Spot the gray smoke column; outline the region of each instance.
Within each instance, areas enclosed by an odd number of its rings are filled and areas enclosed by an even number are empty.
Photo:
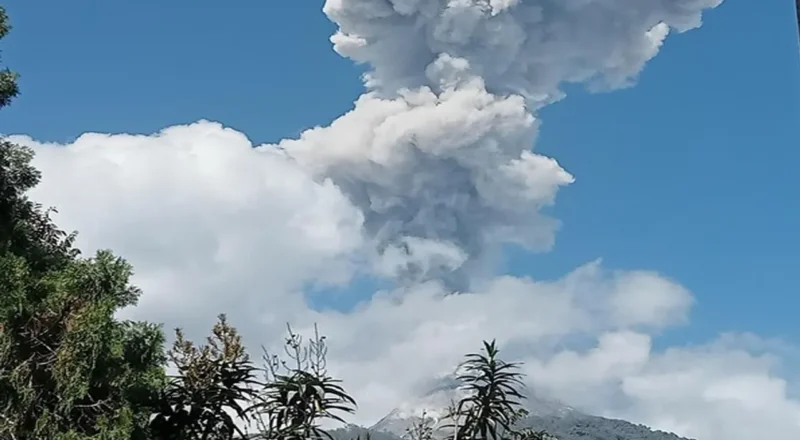
[[[700,26],[702,10],[717,6],[722,0],[327,0],[323,10],[340,28],[331,39],[337,52],[371,68],[364,78],[367,89],[351,111],[327,126],[308,130],[299,139],[283,141],[277,146],[318,178],[332,180],[364,214],[364,231],[374,244],[374,269],[403,281],[441,280],[454,290],[465,288],[474,277],[482,275],[502,243],[514,243],[532,250],[547,250],[552,244],[558,223],[540,212],[553,202],[558,189],[574,180],[555,160],[531,152],[538,127],[536,110],[565,96],[559,87],[566,83],[584,83],[595,91],[630,86],[647,61],[655,56],[670,30],[684,31]]]

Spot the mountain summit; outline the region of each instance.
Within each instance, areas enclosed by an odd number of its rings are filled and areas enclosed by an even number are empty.
[[[457,372],[434,381],[433,386],[419,398],[413,401],[403,403],[394,409],[369,429],[373,431],[385,432],[401,436],[405,434],[407,429],[422,418],[423,414],[436,424],[440,424],[441,420],[446,414],[448,409],[465,396],[460,387],[460,383],[456,378]],[[532,393],[526,393],[525,409],[529,411],[531,416],[561,418],[580,413],[575,409],[556,401],[542,398]]]
[[[590,415],[557,401],[536,396],[534,392],[528,392],[524,406],[530,415],[523,420],[522,425],[545,431],[561,440],[690,440],[671,433],[653,430],[643,425],[638,425],[625,421]],[[352,425],[332,432],[335,439],[350,440],[367,431],[373,433],[373,439],[382,440],[398,440],[407,438],[407,430],[420,420],[423,413],[436,425],[441,425],[442,419],[450,406],[464,396],[454,375],[449,375],[436,381],[433,386],[418,399],[401,404],[371,427],[366,429]]]

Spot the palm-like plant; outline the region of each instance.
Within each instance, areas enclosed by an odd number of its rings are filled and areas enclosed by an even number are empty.
[[[264,439],[297,440],[332,438],[330,434],[319,426],[319,422],[325,419],[345,422],[337,413],[354,413],[356,401],[339,385],[340,381],[328,375],[326,367],[327,348],[324,336],[320,336],[315,325],[314,337],[305,346],[301,337],[288,328],[289,335],[284,346],[289,361],[284,360],[264,350],[265,371],[267,379],[260,396],[251,409],[256,413],[255,419],[259,423],[260,433],[255,437]]]
[[[355,402],[338,383],[340,381],[327,377],[319,377],[308,371],[295,371],[290,374],[277,376],[275,381],[267,384],[265,388],[264,399],[255,406],[266,416],[265,420],[267,430],[263,430],[266,438],[286,440],[316,439],[325,437],[332,438],[327,432],[321,429],[318,423],[321,419],[331,419],[344,423],[344,421],[336,412],[352,413]]]
[[[483,343],[483,353],[468,354],[465,361],[461,366],[461,373],[456,377],[461,383],[466,396],[459,401],[449,416],[455,422],[447,426],[453,429],[453,440],[498,440],[505,437],[512,437],[514,433],[513,424],[518,420],[517,416],[524,396],[517,390],[523,386],[521,379],[522,373],[518,372],[519,365],[498,359],[498,350],[495,340]]]

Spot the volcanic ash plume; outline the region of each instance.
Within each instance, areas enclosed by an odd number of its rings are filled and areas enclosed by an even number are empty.
[[[574,178],[553,160],[530,151],[539,126],[535,111],[563,97],[561,84],[580,81],[595,90],[629,86],[647,61],[655,56],[671,28],[682,32],[700,25],[703,9],[717,6],[722,0],[328,0],[323,10],[340,28],[332,38],[336,52],[372,67],[364,77],[367,92],[358,99],[353,110],[326,127],[309,130],[298,139],[280,142],[279,148],[320,179],[331,179],[364,214],[366,233],[374,240],[378,273],[408,281],[441,280],[453,289],[465,288],[473,277],[479,275],[502,243],[514,243],[533,250],[550,248],[558,222],[540,213],[542,208],[552,203],[559,188],[572,182]]]
[[[472,72],[485,80],[490,92],[500,94],[513,93],[523,95],[538,106],[559,98],[558,85],[564,82],[597,81],[607,86],[615,87],[627,84],[656,53],[670,28],[684,31],[700,26],[702,9],[718,6],[722,0],[327,0],[324,11],[340,28],[332,38],[337,52],[356,61],[370,64],[374,70],[366,77],[368,87],[391,94],[400,89],[438,84],[430,76],[429,67],[440,56],[466,59]]]

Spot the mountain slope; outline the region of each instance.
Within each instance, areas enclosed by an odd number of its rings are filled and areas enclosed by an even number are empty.
[[[525,408],[531,414],[521,422],[521,426],[545,431],[561,440],[689,440],[671,433],[652,430],[645,426],[624,421],[589,415],[558,402],[541,398],[529,393],[525,402]],[[450,403],[459,400],[462,396],[457,383],[451,376],[442,379],[418,400],[398,406],[369,429],[352,425],[333,432],[335,440],[351,440],[361,435],[362,440],[368,431],[373,440],[396,440],[405,437],[407,429],[420,420],[423,410],[434,423],[438,422]]]
[[[531,416],[521,425],[545,431],[561,440],[690,440],[671,433],[656,431],[642,425],[638,425],[622,420],[618,420],[576,413],[565,417],[549,416]],[[404,439],[404,432],[390,432],[351,425],[331,432],[335,440],[354,440],[359,436],[363,440],[369,432],[372,440],[399,440]]]
[[[611,419],[578,413],[565,417],[541,417],[533,416],[528,418],[522,425],[546,431],[561,440],[689,440],[674,434],[653,430],[643,425],[638,425],[622,420]]]

